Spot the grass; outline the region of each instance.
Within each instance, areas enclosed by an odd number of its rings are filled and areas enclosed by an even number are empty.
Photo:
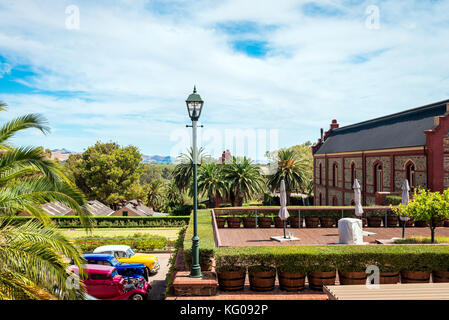
[[[179,231],[182,227],[175,228],[171,227],[169,228],[106,228],[94,228],[91,233],[87,233],[84,229],[60,229],[61,233],[68,237],[72,239],[88,236],[115,237],[113,236],[130,236],[137,233],[148,235],[153,235],[162,236],[167,238],[171,240],[176,240],[178,236]]]
[[[396,239],[393,243],[400,244],[431,244],[431,238],[429,237],[418,236],[414,236],[409,238],[403,239]],[[433,243],[449,243],[449,237],[435,237],[435,242]]]

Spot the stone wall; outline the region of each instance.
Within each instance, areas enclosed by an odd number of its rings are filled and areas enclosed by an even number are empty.
[[[337,181],[336,186],[340,188],[343,188],[343,162],[341,158],[332,158],[328,159],[328,175],[329,179],[328,180],[329,186],[333,186],[333,167],[334,163],[337,163],[338,167],[337,174]]]
[[[378,157],[366,156],[366,184],[367,184],[366,188],[368,193],[374,193],[374,168],[373,166],[376,161],[382,162],[383,170],[383,191],[387,191],[385,192],[391,191],[390,183],[391,171],[391,164],[390,157],[382,156],[384,157]]]
[[[345,158],[345,184],[344,188],[350,190],[352,190],[353,181],[351,181],[351,163],[353,163],[353,161],[355,165],[355,169],[356,177],[362,187],[363,183],[363,164],[362,166],[363,161],[362,157],[356,157],[352,158]]]

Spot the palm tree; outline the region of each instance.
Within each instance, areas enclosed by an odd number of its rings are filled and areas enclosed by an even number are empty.
[[[178,187],[182,191],[190,189],[193,182],[193,149],[194,148],[190,147],[188,153],[188,154],[183,153],[178,157],[177,161],[179,162],[176,166],[172,174],[175,181]],[[198,164],[201,165],[207,157],[204,153],[204,148],[201,147],[197,153]]]
[[[45,134],[49,132],[46,121],[41,115],[31,114],[10,121],[0,127],[0,299],[22,299],[26,298],[39,299],[52,298],[52,289],[57,288],[60,295],[73,299],[81,297],[82,286],[73,288],[67,285],[66,260],[71,258],[79,267],[81,263],[80,253],[75,245],[50,225],[50,220],[41,205],[48,202],[60,202],[73,209],[80,218],[85,227],[90,227],[89,212],[84,196],[67,178],[60,170],[56,163],[46,158],[40,148],[26,147],[16,148],[8,142],[17,132],[30,128],[36,128]],[[19,226],[10,223],[12,216],[22,212],[27,212],[38,219]],[[6,104],[0,102],[0,111],[6,110]]]
[[[167,184],[166,189],[166,196],[168,201],[174,204],[183,204],[183,198],[182,193],[179,189],[178,186],[174,180],[172,180]]]
[[[287,206],[290,202],[291,193],[295,191],[299,191],[307,189],[308,185],[307,186],[308,182],[305,175],[306,169],[306,165],[304,161],[299,157],[297,153],[292,150],[288,149],[282,149],[278,151],[277,158],[277,170],[274,174],[269,177],[268,184],[272,192],[276,191],[280,188],[281,180],[285,181],[287,200]]]
[[[150,184],[149,183],[149,188],[147,196],[147,200],[148,206],[152,207],[155,210],[159,210],[161,205],[162,205],[164,198],[163,185],[162,181],[158,180],[152,180]]]
[[[223,173],[220,166],[215,163],[207,163],[202,165],[199,171],[198,180],[198,192],[209,197],[209,206],[215,206],[217,196],[223,197],[227,191],[227,185],[225,179],[224,181]]]
[[[241,205],[243,201],[250,198],[255,194],[262,191],[263,178],[260,172],[260,167],[253,164],[251,160],[245,157],[241,161],[234,157],[233,156],[232,163],[223,165],[223,170],[224,178],[228,185],[228,188],[233,206]]]

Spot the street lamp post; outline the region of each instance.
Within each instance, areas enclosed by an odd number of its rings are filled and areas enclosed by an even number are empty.
[[[200,116],[201,112],[204,102],[196,91],[196,87],[194,87],[193,93],[189,95],[186,101],[188,113],[192,121],[192,126],[193,154],[193,185],[194,191],[193,208],[194,220],[193,218],[194,228],[194,232],[192,240],[192,262],[191,266],[190,277],[198,278],[202,276],[201,273],[201,268],[199,262],[199,239],[197,231],[197,209],[198,205],[197,188],[197,122]]]

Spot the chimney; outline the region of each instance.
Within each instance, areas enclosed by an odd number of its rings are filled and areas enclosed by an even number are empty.
[[[142,200],[140,199],[139,198],[137,202],[139,207],[140,206],[142,205]]]
[[[338,124],[337,120],[333,119],[335,120],[332,120],[332,122],[330,126],[330,129],[335,129],[339,128],[339,124]]]
[[[323,140],[324,129],[322,127],[320,130],[320,142],[324,141]]]

